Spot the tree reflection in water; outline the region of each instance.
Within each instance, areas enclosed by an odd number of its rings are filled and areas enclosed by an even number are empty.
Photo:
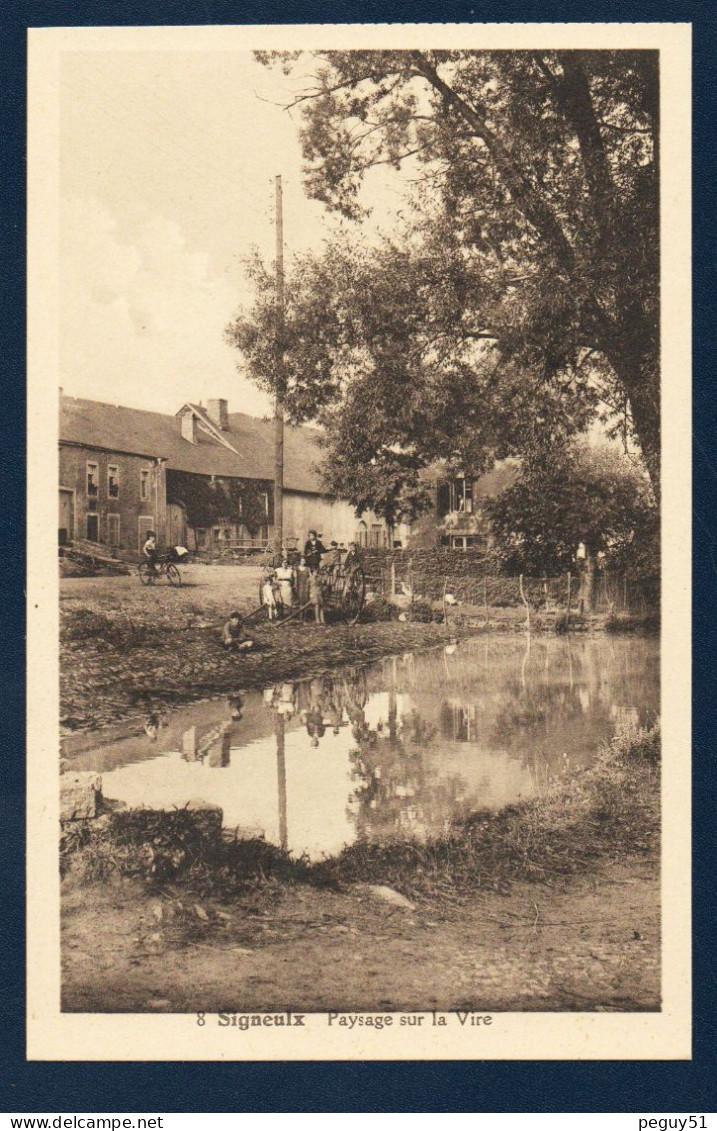
[[[180,806],[198,796],[222,807],[227,828],[239,827],[317,859],[360,837],[382,841],[438,835],[456,819],[480,809],[497,809],[536,794],[565,772],[588,764],[622,721],[650,724],[659,708],[659,651],[657,641],[640,639],[532,637],[529,652],[524,637],[489,637],[453,642],[440,649],[272,686],[263,692],[238,691],[223,701],[209,700],[177,708],[164,719],[154,738],[136,721],[124,729],[73,738],[72,768],[102,772],[108,796],[133,805]]]

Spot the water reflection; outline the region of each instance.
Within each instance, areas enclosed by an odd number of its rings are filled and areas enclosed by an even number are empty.
[[[580,640],[540,637],[526,644],[523,639],[483,638],[296,682],[283,682],[259,692],[239,691],[225,700],[213,700],[152,717],[152,724],[117,727],[67,740],[64,752],[75,769],[96,769],[103,774],[105,794],[133,805],[178,806],[199,797],[223,806],[226,827],[238,828],[243,835],[259,835],[311,859],[335,853],[358,837],[381,841],[434,835],[446,830],[455,818],[480,808],[496,808],[536,794],[565,772],[590,763],[601,740],[608,739],[622,721],[650,724],[659,709],[658,643],[651,640],[599,639]]]

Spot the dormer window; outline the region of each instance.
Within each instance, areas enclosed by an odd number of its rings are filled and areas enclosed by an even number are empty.
[[[197,443],[197,422],[195,414],[191,409],[187,409],[180,417],[181,434],[183,438],[191,443]]]

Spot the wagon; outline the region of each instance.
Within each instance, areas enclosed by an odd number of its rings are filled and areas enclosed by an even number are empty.
[[[356,563],[347,572],[328,570],[319,572],[324,596],[324,610],[327,621],[332,623],[340,621],[353,626],[358,620],[365,604],[366,582],[364,569]],[[284,624],[307,613],[314,608],[310,602],[299,605],[294,594],[293,604],[288,611],[279,606],[279,616],[275,624]],[[259,588],[259,607],[245,619],[250,620],[257,620],[268,615],[262,592],[265,579],[261,580]]]

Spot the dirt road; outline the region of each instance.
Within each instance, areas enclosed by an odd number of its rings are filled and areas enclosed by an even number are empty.
[[[67,888],[63,902],[63,1010],[88,1012],[299,1011],[353,1010],[630,1011],[659,1009],[659,886],[655,865],[642,858],[570,879],[556,889],[534,884],[515,885],[508,896],[485,892],[462,907],[439,911],[430,902],[410,910],[379,902],[360,887],[343,894],[302,886],[278,888],[274,901],[256,905],[205,902],[200,906],[207,919],[198,918],[191,905],[181,912],[175,899],[152,896],[132,882]]]

